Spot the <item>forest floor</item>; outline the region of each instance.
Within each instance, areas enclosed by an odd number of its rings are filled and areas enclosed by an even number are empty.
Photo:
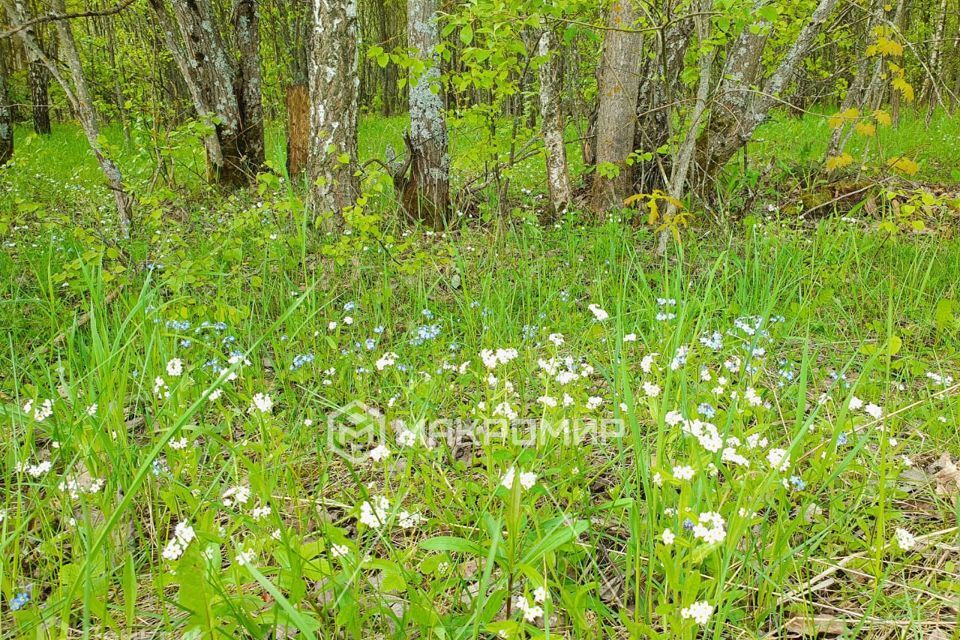
[[[960,401],[960,256],[956,121],[937,114],[929,131],[909,117],[883,141],[887,151],[919,157],[920,171],[910,183],[865,172],[830,181],[813,168],[830,132],[818,118],[779,119],[761,129],[746,170],[730,171],[720,210],[699,213],[664,258],[656,256],[657,234],[627,213],[596,222],[572,213],[546,228],[536,224],[544,186],[539,157],[514,170],[512,219],[496,221],[479,206],[479,220],[448,233],[411,232],[384,223],[382,183],[349,236],[317,237],[289,185],[265,178],[257,193],[223,196],[201,188],[196,142],[175,132],[163,154],[174,163],[175,189],[155,177],[148,143],[110,131],[116,154],[139,196],[140,227],[130,245],[112,243],[110,202],[75,129],[60,126],[50,139],[18,137],[17,162],[0,171],[0,319],[9,336],[0,356],[0,410],[7,430],[0,443],[1,637],[61,637],[87,630],[92,637],[149,637],[171,631],[190,637],[373,637],[956,638],[960,581]],[[403,120],[366,121],[362,141],[365,157],[381,157],[388,139],[398,142]],[[454,138],[455,166],[476,171],[475,142]],[[271,156],[282,165],[276,134]]]

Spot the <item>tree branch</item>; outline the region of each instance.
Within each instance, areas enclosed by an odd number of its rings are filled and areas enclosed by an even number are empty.
[[[123,0],[117,5],[109,9],[94,11],[89,11],[70,14],[64,14],[52,13],[29,20],[22,24],[15,26],[0,34],[0,39],[8,38],[18,33],[35,25],[49,22],[92,17],[103,17],[117,14],[124,10],[137,0]]]

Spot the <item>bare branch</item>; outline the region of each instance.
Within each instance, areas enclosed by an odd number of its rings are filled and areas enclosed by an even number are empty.
[[[23,30],[39,24],[50,22],[92,17],[103,17],[117,14],[124,10],[137,0],[122,0],[119,4],[109,9],[94,11],[90,11],[68,14],[52,13],[29,20],[19,25],[12,27],[8,30],[0,34],[0,39],[11,37]]]

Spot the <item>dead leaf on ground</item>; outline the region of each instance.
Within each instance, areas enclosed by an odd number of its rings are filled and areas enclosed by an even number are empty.
[[[936,494],[944,496],[953,496],[960,493],[960,469],[946,452],[930,467],[937,469],[933,476],[936,484]]]
[[[813,615],[815,616],[794,617],[787,621],[784,626],[785,630],[791,633],[803,636],[836,635],[840,635],[847,632],[848,628],[845,620],[832,616]]]

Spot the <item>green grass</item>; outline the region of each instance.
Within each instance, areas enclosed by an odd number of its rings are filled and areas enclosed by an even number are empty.
[[[7,637],[129,637],[135,632],[218,637],[278,637],[295,627],[302,637],[665,637],[775,637],[828,618],[851,638],[923,638],[955,632],[958,518],[956,481],[936,461],[955,462],[960,449],[958,387],[960,244],[945,224],[921,234],[890,234],[873,218],[827,218],[801,226],[788,214],[754,216],[721,229],[701,224],[658,259],[655,234],[622,221],[588,225],[574,212],[549,229],[512,219],[493,230],[468,226],[445,235],[406,231],[388,224],[335,239],[311,232],[294,195],[282,186],[227,197],[204,192],[188,178],[200,159],[191,146],[173,146],[183,193],[144,198],[145,220],[123,256],[98,237],[97,178],[74,131],[61,129],[50,139],[23,146],[6,197],[20,202],[0,255],[0,319],[8,329],[0,364],[3,418],[0,542],[0,635]],[[384,437],[357,445],[362,454],[383,443],[391,452],[384,460],[347,460],[331,448],[329,416],[360,402],[384,417]],[[521,439],[464,436],[407,443],[407,430],[483,424],[493,434],[516,413]],[[366,122],[360,144],[368,158],[401,135],[403,120]],[[709,545],[683,524],[719,512],[726,535]],[[178,558],[164,552],[182,521],[194,531]],[[713,609],[705,625],[684,617],[683,610],[699,600]],[[361,515],[380,496],[387,498],[383,524]],[[453,142],[461,166],[477,162],[463,136]],[[686,433],[673,411],[690,421],[685,431],[716,432],[722,446]],[[898,528],[918,538],[915,546],[897,544]],[[510,349],[491,367],[485,349]],[[564,424],[589,429],[578,441],[562,428]],[[47,399],[53,413],[39,421],[36,411]],[[30,599],[15,612],[10,605],[20,592]],[[529,489],[521,485],[521,472],[536,474]],[[544,610],[527,621],[518,607]],[[500,484],[512,466],[516,482]],[[591,304],[610,315],[599,321]]]

